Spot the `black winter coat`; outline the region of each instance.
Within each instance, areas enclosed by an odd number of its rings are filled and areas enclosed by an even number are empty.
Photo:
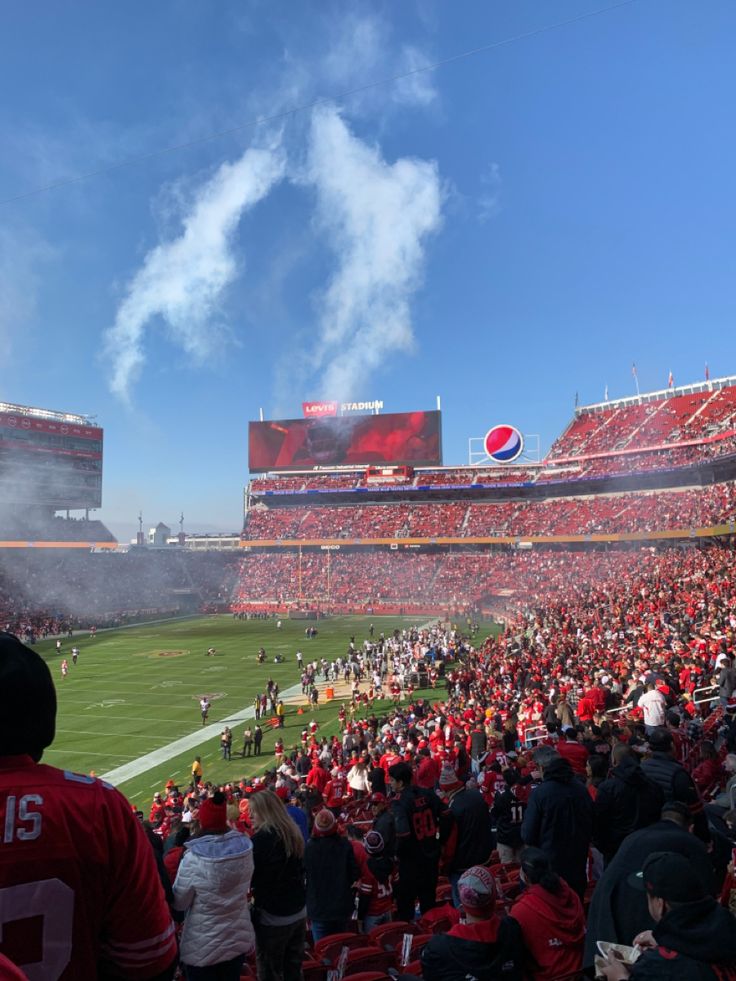
[[[490,816],[487,804],[478,790],[472,789],[465,789],[457,792],[450,801],[449,809],[452,821],[457,831],[457,836],[454,854],[450,863],[450,872],[464,871],[475,864],[486,864],[490,857],[493,846]]]
[[[664,797],[661,787],[646,777],[636,759],[625,757],[613,770],[610,777],[599,785],[593,807],[594,819],[593,842],[603,855],[606,863],[610,861],[623,840],[630,833],[653,824],[659,820]]]
[[[699,793],[689,773],[668,752],[653,752],[650,757],[642,762],[641,766],[645,775],[659,785],[664,793],[665,801],[675,800],[687,804],[692,813],[694,833],[705,842],[710,842],[710,836],[701,798]]]
[[[582,782],[576,779],[569,763],[563,757],[554,760],[544,769],[543,782],[531,792],[521,830],[522,841],[527,845],[532,845],[545,851],[551,860],[553,869],[566,880],[573,890],[583,897],[587,883],[586,866],[593,825],[593,807],[591,798]]]
[[[359,870],[350,841],[339,835],[335,834],[324,837],[311,837],[305,848],[304,863],[306,875],[306,904],[309,917],[317,921],[334,921],[347,920],[355,906],[352,885],[359,877]]]
[[[686,857],[699,876],[705,891],[711,895],[715,893],[713,866],[705,845],[696,837],[669,820],[661,820],[651,826],[633,833],[626,838],[596,886],[590,905],[584,952],[584,966],[592,966],[596,950],[596,941],[602,939],[630,946],[638,932],[655,927],[649,912],[645,893],[630,886],[627,881],[630,874],[640,871],[646,858],[654,851],[673,851]]]
[[[269,830],[260,829],[252,837],[254,870],[251,882],[254,907],[276,916],[292,916],[305,907],[304,867],[301,858],[294,856],[287,858],[283,844],[279,836]]]

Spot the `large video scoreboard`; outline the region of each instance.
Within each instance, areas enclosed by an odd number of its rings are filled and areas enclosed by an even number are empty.
[[[82,416],[0,402],[0,505],[42,505],[62,509],[91,509],[101,507],[103,447],[103,430]]]
[[[362,465],[397,465],[430,466],[441,465],[441,415],[439,411],[420,411],[416,412],[250,422],[249,427],[249,470],[254,473]]]

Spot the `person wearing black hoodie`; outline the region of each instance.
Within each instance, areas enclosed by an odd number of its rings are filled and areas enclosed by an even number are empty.
[[[630,969],[609,954],[601,972],[608,981],[730,981],[736,977],[736,922],[731,914],[706,892],[696,871],[683,855],[672,852],[653,852],[645,861],[640,872],[629,876],[629,885],[645,894],[650,915],[655,924],[653,928],[636,935],[635,942],[642,950],[642,954]]]
[[[664,799],[661,787],[647,778],[630,748],[624,744],[617,744],[613,751],[613,768],[608,778],[599,784],[593,807],[593,843],[603,855],[605,865],[609,864],[625,837],[632,832],[648,826],[659,820]]]
[[[524,844],[540,848],[549,856],[553,870],[563,877],[582,900],[587,884],[586,866],[593,825],[592,816],[593,803],[584,785],[576,779],[570,764],[551,747],[543,746],[534,753],[534,760],[542,771],[543,781],[531,793],[522,825],[521,836]]]
[[[520,924],[526,954],[527,975],[537,981],[549,981],[573,974],[581,969],[585,928],[585,917],[581,900],[566,883],[552,869],[549,859],[545,853],[535,848],[525,848],[521,856],[521,879],[527,885],[511,909],[510,916]]]
[[[487,867],[474,865],[460,877],[458,887],[465,919],[452,927],[446,933],[434,934],[421,952],[422,981],[466,981],[470,978],[480,981],[520,981],[524,977],[522,968],[524,954],[520,928],[516,920],[506,916],[500,917],[496,912],[498,889],[495,881]]]

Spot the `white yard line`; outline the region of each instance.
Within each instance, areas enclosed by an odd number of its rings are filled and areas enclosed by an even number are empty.
[[[139,776],[147,771],[199,746],[209,738],[213,738],[219,735],[224,725],[238,725],[254,717],[254,708],[250,706],[216,723],[201,727],[195,731],[170,743],[101,775],[101,779],[117,786]],[[296,695],[301,695],[301,684],[297,683],[279,694],[285,700]]]

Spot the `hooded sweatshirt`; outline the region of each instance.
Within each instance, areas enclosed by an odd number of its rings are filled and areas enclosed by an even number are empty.
[[[631,981],[703,981],[736,981],[736,922],[729,912],[709,897],[669,911],[655,927],[653,933],[658,946],[643,953],[631,972]]]
[[[538,884],[529,886],[512,907],[510,915],[519,923],[528,955],[527,966],[535,981],[545,981],[579,971],[581,967],[585,929],[585,917],[580,899],[564,880],[560,880],[561,890],[557,893],[550,892]]]
[[[494,916],[487,920],[470,924],[458,923],[445,934],[435,934],[423,949],[421,956],[422,975],[423,981],[466,981],[470,978],[483,981],[520,981],[522,975],[523,948],[518,924],[510,918]]]
[[[236,830],[223,834],[204,835],[188,841],[173,887],[175,909],[187,911],[181,939],[180,954],[182,963],[198,967],[214,965],[252,951],[256,943],[247,900],[253,869],[253,848],[249,838]]]

